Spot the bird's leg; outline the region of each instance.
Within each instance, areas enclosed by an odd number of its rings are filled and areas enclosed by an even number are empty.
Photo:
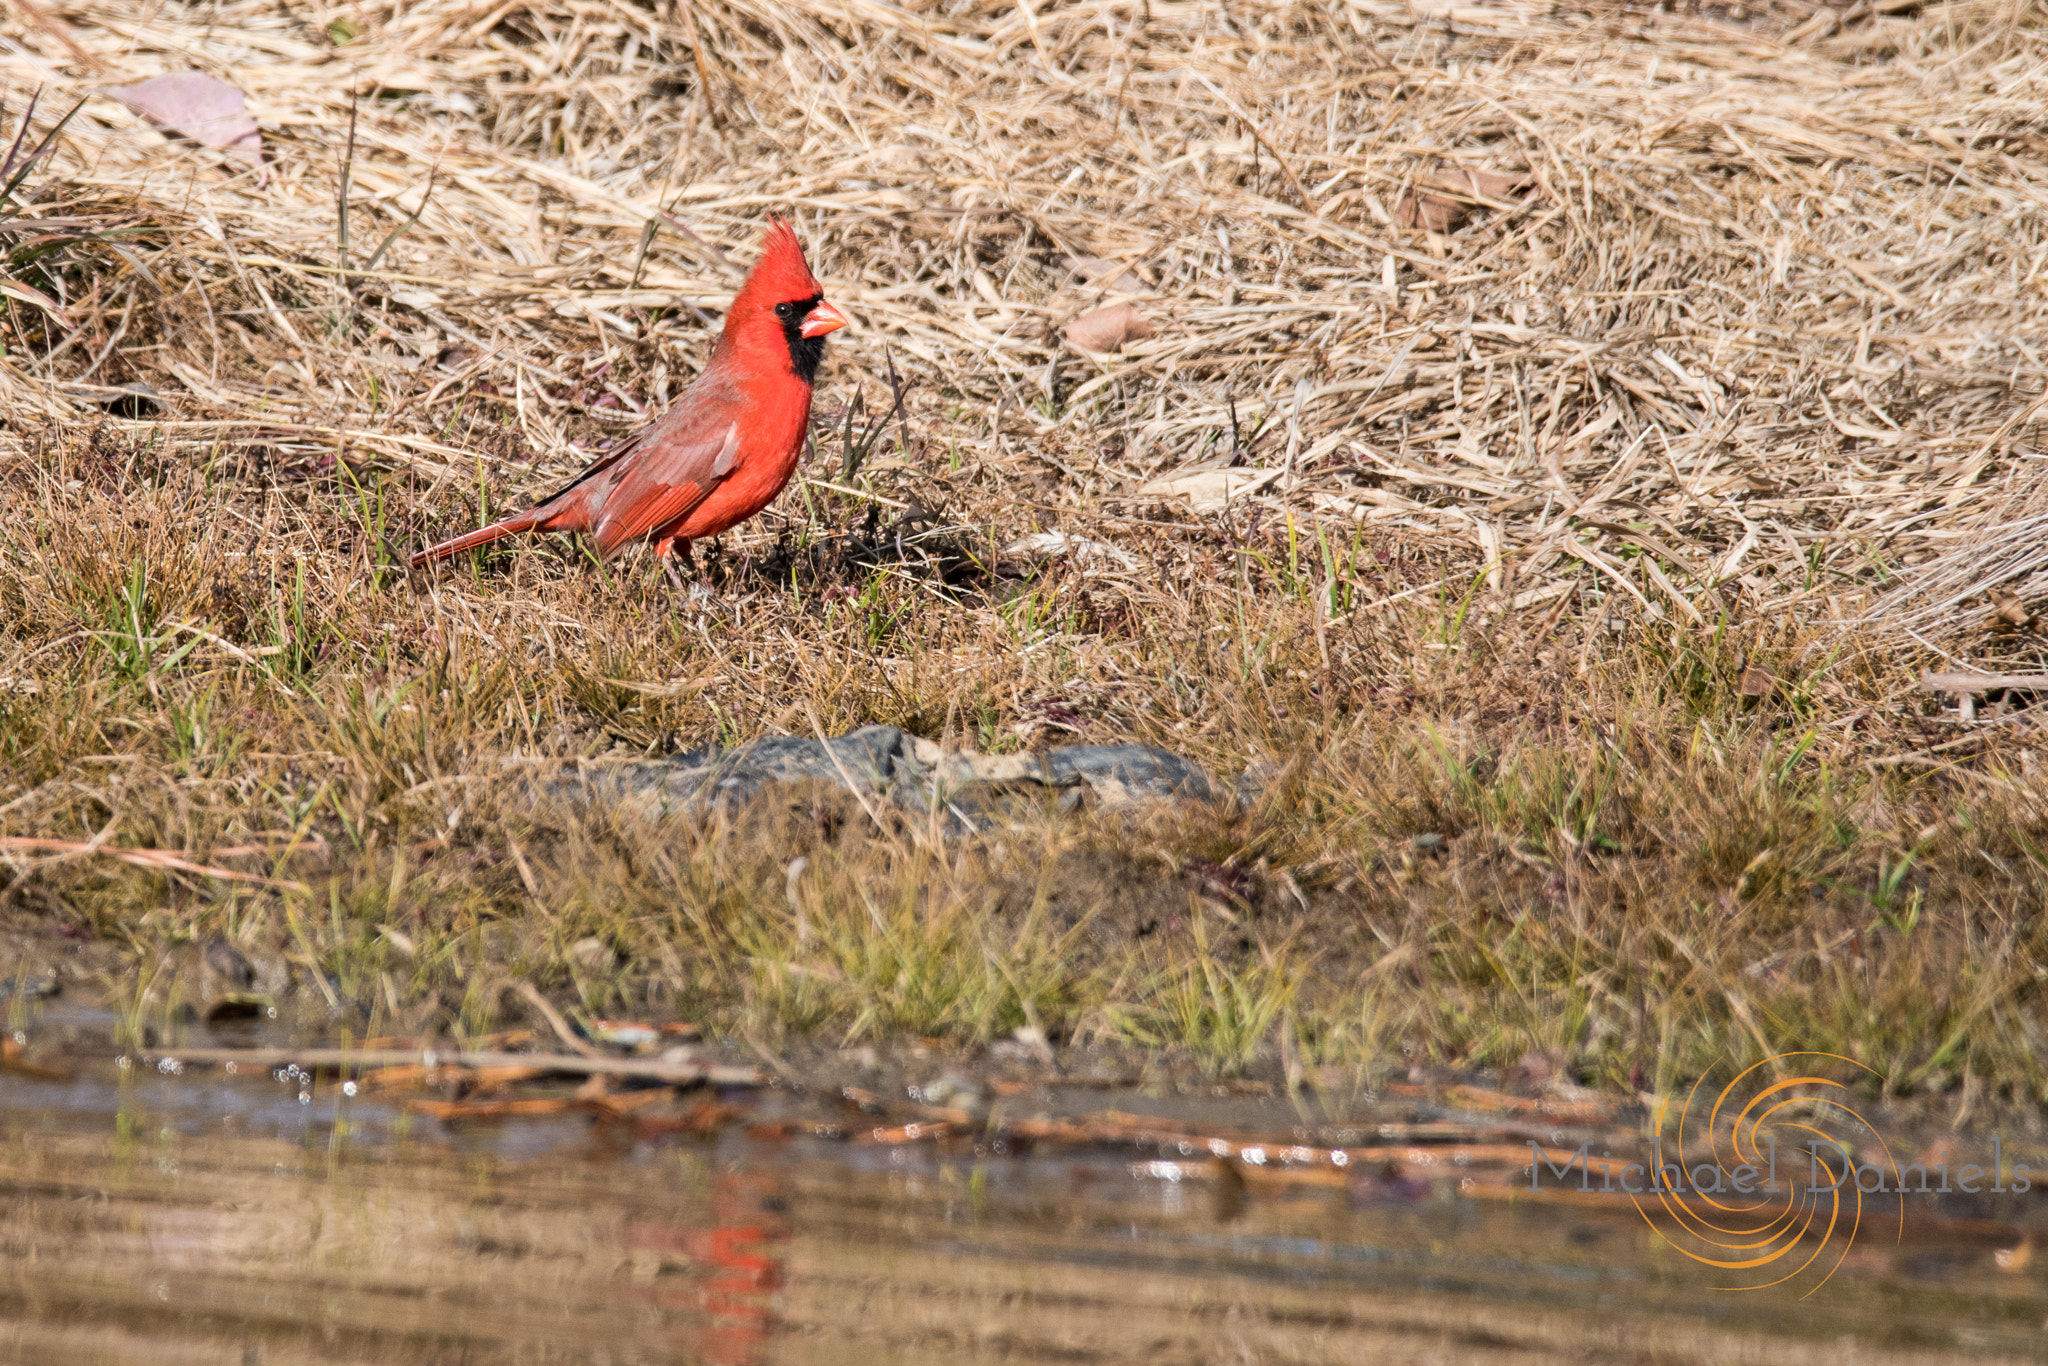
[[[654,547],[655,553],[676,593],[679,608],[689,598],[689,587],[676,563],[677,558],[694,570],[694,565],[689,542],[675,537],[664,537],[657,541]]]

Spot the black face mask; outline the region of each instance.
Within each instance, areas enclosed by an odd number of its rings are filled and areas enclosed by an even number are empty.
[[[809,314],[824,299],[821,293],[802,300],[790,301],[777,304],[773,311],[783,330],[789,351],[793,373],[806,384],[812,384],[825,349],[826,336],[805,337],[801,329]]]

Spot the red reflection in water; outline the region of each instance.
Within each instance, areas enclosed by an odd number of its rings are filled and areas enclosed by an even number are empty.
[[[712,1275],[690,1286],[646,1291],[638,1297],[660,1307],[694,1312],[703,1319],[695,1354],[710,1366],[753,1366],[765,1360],[764,1351],[774,1321],[773,1293],[783,1285],[781,1246],[789,1238],[780,1181],[771,1176],[727,1173],[713,1179],[709,1229],[686,1224],[638,1223],[626,1226],[626,1246],[675,1254],[707,1267]]]

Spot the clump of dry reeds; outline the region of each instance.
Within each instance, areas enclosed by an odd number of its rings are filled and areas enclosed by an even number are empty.
[[[1914,640],[2014,670],[2041,656],[2033,628],[1981,629],[1996,593],[2037,594],[2040,481],[2044,30],[2024,5],[1770,7],[1322,4],[525,3],[316,9],[68,3],[11,10],[0,72],[41,94],[24,147],[82,99],[0,217],[8,264],[0,555],[0,825],[7,833],[187,851],[283,841],[260,893],[162,867],[19,861],[7,900],[153,945],[210,932],[274,939],[366,1010],[485,1019],[508,972],[806,1024],[989,1033],[1031,1015],[1254,1057],[1288,1020],[1307,1049],[1423,1049],[1470,1062],[1555,1044],[1615,1081],[1727,1047],[1859,1047],[1917,1085],[1970,1070],[2020,1088],[2044,1081],[2017,1031],[1994,1062],[1958,1058],[1954,1031],[1991,1017],[2030,1020],[2041,865],[2025,731],[1951,733],[1911,686]],[[985,865],[882,840],[830,875],[860,915],[784,914],[789,837],[655,874],[634,835],[591,847],[466,786],[510,763],[843,727],[871,719],[989,748],[1128,734],[1188,750],[1227,777],[1253,762],[1282,774],[1242,820],[1044,834],[1117,851],[1048,920],[1014,848]],[[685,387],[769,210],[792,212],[830,295],[857,320],[827,361],[815,455],[788,496],[710,556],[716,601],[677,611],[636,559],[596,568],[571,549],[500,548],[430,578],[406,577],[405,550],[544,488]],[[154,130],[100,91],[190,65],[245,89],[266,141],[264,172]],[[1091,957],[1070,936],[1131,902],[1132,868],[1161,870],[1167,899]],[[564,955],[600,932],[632,951],[600,982]],[[1073,334],[1079,315],[1115,305],[1138,314]]]

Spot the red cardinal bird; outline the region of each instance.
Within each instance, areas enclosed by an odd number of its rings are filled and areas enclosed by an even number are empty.
[[[719,533],[759,512],[782,491],[793,474],[808,428],[814,378],[828,334],[847,325],[847,319],[825,299],[789,223],[771,218],[762,255],[735,298],[710,362],[689,390],[661,419],[632,435],[583,471],[574,481],[529,511],[435,545],[411,557],[413,567],[523,532],[580,532],[590,535],[606,558],[635,540],[649,540],[672,580],[682,587],[672,556],[689,560],[689,541]]]

